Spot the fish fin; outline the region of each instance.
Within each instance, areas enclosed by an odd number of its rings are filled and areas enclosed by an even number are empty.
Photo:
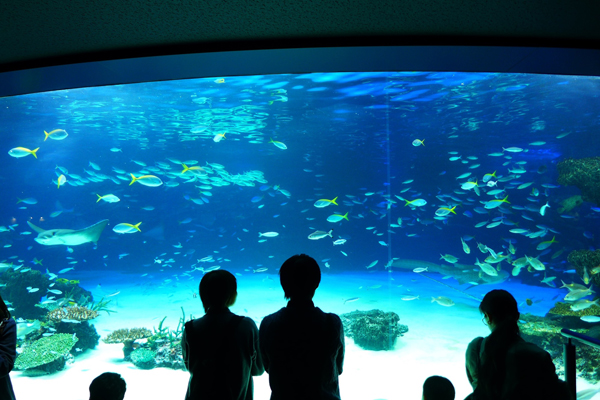
[[[27,222],[31,229],[32,229],[38,233],[41,233],[46,231],[47,230],[38,227],[33,224],[29,221],[27,221]]]
[[[88,237],[90,241],[96,244],[99,239],[102,232],[106,226],[109,222],[109,220],[105,219],[91,226],[84,229],[85,233]]]
[[[102,199],[102,195],[101,197],[98,193],[97,195],[98,197],[97,203]]]
[[[33,150],[31,150],[31,154],[37,159],[37,157],[36,153],[39,149],[39,147]]]
[[[130,174],[132,178],[132,180],[129,185],[131,185],[138,179],[132,174]]]

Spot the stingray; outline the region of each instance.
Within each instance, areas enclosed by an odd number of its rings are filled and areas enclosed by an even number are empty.
[[[80,230],[62,229],[56,229],[46,230],[38,227],[28,221],[27,222],[30,227],[38,233],[38,235],[34,240],[40,244],[49,246],[54,245],[59,245],[74,246],[90,242],[97,243],[102,232],[108,223],[110,221],[106,219],[88,227]]]

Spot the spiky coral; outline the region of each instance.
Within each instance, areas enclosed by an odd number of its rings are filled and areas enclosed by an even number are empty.
[[[123,329],[119,329],[112,332],[105,338],[103,340],[104,342],[109,344],[120,343],[125,343],[129,341],[133,341],[139,339],[147,338],[152,336],[152,332],[146,328],[132,328],[130,329],[127,328]]]
[[[63,320],[88,321],[95,318],[98,316],[98,312],[91,310],[86,307],[78,306],[74,306],[70,307],[58,308],[48,313],[46,317],[49,321],[59,322]]]

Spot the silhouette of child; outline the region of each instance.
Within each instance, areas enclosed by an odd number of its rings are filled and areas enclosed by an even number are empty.
[[[444,377],[440,376],[431,376],[425,380],[423,387],[423,393],[422,400],[455,400],[455,390],[453,385],[450,380]]]
[[[89,400],[123,400],[126,392],[126,383],[120,374],[112,372],[105,372],[94,379],[89,388],[90,394]]]

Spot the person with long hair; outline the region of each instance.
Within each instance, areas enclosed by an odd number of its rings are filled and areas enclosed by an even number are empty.
[[[16,343],[17,337],[16,322],[12,318],[7,306],[0,295],[0,399],[5,400],[15,400],[15,396],[9,374],[12,371],[16,357]]]
[[[492,290],[484,296],[479,308],[483,316],[483,321],[489,328],[491,332],[490,336],[476,338],[469,344],[466,355],[467,376],[474,390],[466,399],[473,400],[513,400],[528,399],[567,400],[571,398],[565,383],[557,377],[554,364],[549,353],[532,343],[527,342],[521,337],[518,322],[520,315],[516,301],[510,293],[504,290]]]

